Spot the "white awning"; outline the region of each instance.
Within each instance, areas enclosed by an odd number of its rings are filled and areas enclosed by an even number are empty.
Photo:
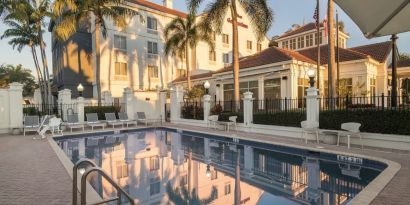
[[[410,0],[335,0],[335,3],[356,23],[367,38],[371,38],[401,33],[405,32],[410,31]]]

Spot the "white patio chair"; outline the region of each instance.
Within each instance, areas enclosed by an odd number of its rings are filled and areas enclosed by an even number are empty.
[[[108,125],[112,125],[112,126],[114,129],[116,125],[122,125],[123,128],[124,124],[124,123],[117,119],[115,113],[105,113],[106,123],[107,121]]]
[[[66,126],[71,129],[70,130],[72,133],[72,130],[78,128],[76,129],[82,128],[83,132],[85,129],[84,123],[80,123],[78,118],[78,114],[70,114],[68,115],[67,116],[67,121]]]
[[[302,132],[302,137],[301,135],[302,141],[304,137],[305,138],[305,142],[307,145],[307,134],[316,134],[316,140],[318,144],[319,142],[319,123],[317,122],[307,121],[303,121],[301,122]]]
[[[212,128],[216,129],[216,125],[218,121],[219,116],[217,115],[211,115],[208,117],[208,121],[207,124],[208,128],[214,127]]]
[[[51,131],[53,137],[54,136],[62,136],[63,134],[63,132],[61,128],[62,121],[61,118],[53,117],[51,119],[50,117],[48,124],[43,124],[45,125],[41,127],[39,132],[38,132],[42,139],[46,138],[45,132],[46,133],[47,131]]]
[[[86,114],[87,120],[87,125],[91,127],[93,131],[94,127],[102,127],[103,131],[104,130],[106,123],[104,122],[99,121],[97,113],[88,113]]]
[[[238,116],[231,116],[228,118],[229,122],[227,124],[227,130],[229,133],[230,125],[234,125],[235,126],[235,130],[237,130],[237,120]]]
[[[360,129],[361,125],[360,123],[353,122],[349,122],[347,123],[343,123],[341,126],[342,131],[341,131],[338,133],[337,146],[339,146],[340,138],[340,136],[346,136],[347,138],[347,144],[349,150],[350,148],[350,137],[353,135],[359,136],[361,144],[361,148],[363,149],[363,146],[362,137],[360,133]]]
[[[25,116],[24,119],[23,134],[25,137],[26,133],[26,132],[33,131],[31,132],[37,131],[40,127],[39,117],[37,116]]]
[[[136,120],[129,119],[128,115],[126,114],[128,113],[118,113],[119,117],[119,120],[125,124],[126,124],[127,128],[130,125],[135,124],[136,126],[137,122]]]

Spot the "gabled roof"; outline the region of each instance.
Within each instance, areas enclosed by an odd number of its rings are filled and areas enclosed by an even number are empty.
[[[311,30],[316,29],[316,23],[313,22],[303,25],[300,27],[285,33],[278,38],[278,39],[283,38],[294,35],[305,32]],[[323,27],[323,23],[320,23],[320,27]]]
[[[197,75],[193,75],[191,76],[191,80],[195,80],[199,79],[208,78],[212,77],[212,76],[214,72],[210,71],[210,72],[198,74]],[[177,78],[172,82],[176,82],[187,81],[187,77],[186,76],[182,76]]]
[[[365,54],[370,56],[374,59],[381,63],[386,61],[392,49],[392,43],[391,41],[388,41],[384,42],[366,45],[355,47],[349,48],[349,49]]]
[[[188,15],[186,13],[176,10],[168,8],[164,6],[157,4],[154,3],[149,1],[141,0],[126,0],[129,2],[137,4],[151,9],[166,13],[177,16],[183,18],[184,18]]]
[[[408,67],[410,67],[410,59],[401,59],[403,60],[398,60],[397,64],[397,68]],[[390,70],[392,68],[392,64],[390,64],[389,67]]]
[[[316,62],[312,60],[298,53],[298,52],[280,48],[276,47],[270,47],[256,54],[241,58],[239,62],[239,66],[241,70],[247,68],[260,66],[265,65],[281,62],[292,60],[297,60],[309,63],[314,63]],[[214,73],[219,73],[226,72],[232,70],[232,65],[230,65],[217,71]]]
[[[351,61],[356,60],[367,59],[368,55],[349,49],[339,48],[339,62]],[[298,51],[301,54],[316,62],[317,60],[317,49],[315,46],[314,48],[310,48]],[[320,65],[324,65],[328,64],[328,53],[329,49],[328,45],[324,45],[320,46]]]

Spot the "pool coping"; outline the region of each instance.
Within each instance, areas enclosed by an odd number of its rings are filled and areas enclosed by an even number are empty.
[[[94,134],[119,131],[119,132],[127,130],[131,131],[135,131],[153,128],[163,128],[187,131],[197,133],[199,132],[205,134],[228,138],[236,138],[240,140],[247,140],[262,143],[295,148],[312,151],[322,152],[332,154],[337,154],[346,155],[354,157],[358,157],[376,161],[386,164],[387,166],[384,170],[351,200],[348,204],[351,205],[359,205],[370,204],[392,179],[401,168],[401,164],[387,159],[354,153],[352,153],[341,151],[331,150],[327,148],[319,148],[303,146],[295,144],[280,142],[275,142],[267,140],[257,139],[252,138],[252,139],[233,134],[229,135],[229,133],[223,134],[201,130],[194,130],[185,128],[181,128],[164,125],[162,126],[144,127],[135,127],[131,128],[108,130],[101,130],[89,132],[73,133],[74,134],[64,135],[63,137],[75,136],[89,134]],[[48,139],[51,146],[66,169],[72,179],[72,169],[74,165],[64,152],[57,144],[54,138],[61,138],[62,136],[55,136]],[[96,201],[102,199],[90,184],[87,184],[87,192],[92,194],[89,198],[87,193],[87,198]],[[270,135],[262,134],[268,137]],[[90,187],[93,190],[89,190]]]

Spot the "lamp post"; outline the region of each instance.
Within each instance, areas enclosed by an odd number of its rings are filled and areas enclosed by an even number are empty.
[[[209,81],[207,81],[204,83],[205,93],[206,94],[208,95],[209,93],[210,84]]]
[[[77,92],[78,90],[79,97],[82,97],[84,89],[83,85],[80,83],[77,87]]]
[[[309,79],[310,87],[314,87],[315,82],[316,72],[314,69],[309,69],[307,72],[307,74],[310,80]]]

